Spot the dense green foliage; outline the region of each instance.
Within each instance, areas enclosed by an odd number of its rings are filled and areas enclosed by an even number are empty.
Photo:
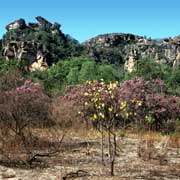
[[[124,61],[122,57],[122,55],[119,49],[122,47],[103,47],[103,48],[100,46],[93,46],[95,47],[90,47],[92,48],[91,50],[93,53],[93,57],[96,61],[97,62],[112,64],[119,65],[123,63],[124,63]]]
[[[97,64],[92,60],[88,58],[84,57],[79,57],[77,58],[72,58],[68,60],[60,61],[56,64],[52,66],[45,72],[36,72],[30,73],[30,75],[33,79],[37,81],[41,81],[44,85],[46,90],[49,91],[56,91],[60,90],[67,84],[80,84],[88,80],[97,80],[104,79],[106,82],[114,80],[118,80],[119,81],[121,77],[121,72],[116,68],[113,65]]]
[[[172,94],[180,96],[180,68],[173,68],[165,64],[155,62],[154,60],[148,57],[138,61],[136,66],[136,70],[135,70],[131,73],[126,72],[124,75],[124,80],[131,79],[134,77],[142,77],[146,80],[157,79],[157,78],[163,80],[167,88],[169,93]]]
[[[156,63],[156,62],[149,58],[145,58],[138,61],[136,66],[136,70],[131,73],[126,72],[122,67],[108,64],[103,64],[97,63],[92,59],[85,57],[75,57],[65,60],[61,60],[57,63],[52,65],[47,71],[43,72],[27,72],[27,65],[21,63],[26,61],[17,62],[16,60],[8,61],[0,60],[0,74],[7,74],[7,71],[11,72],[13,68],[17,70],[19,69],[22,74],[23,78],[30,78],[36,82],[40,82],[44,87],[47,92],[59,92],[64,89],[65,86],[68,85],[82,84],[84,82],[88,80],[97,80],[104,79],[105,82],[115,81],[122,82],[131,79],[135,77],[142,77],[146,80],[159,79],[163,80],[167,89],[166,93],[174,95],[180,96],[180,68],[172,68],[165,64]]]

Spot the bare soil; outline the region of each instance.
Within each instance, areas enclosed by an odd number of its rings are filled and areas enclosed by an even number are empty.
[[[167,136],[163,136],[152,134],[146,134],[140,135],[128,133],[123,137],[117,132],[118,141],[117,141],[118,149],[115,166],[115,176],[110,176],[109,158],[108,153],[107,145],[106,143],[105,156],[105,164],[103,165],[101,161],[101,138],[99,133],[90,130],[81,132],[77,132],[69,131],[67,132],[63,142],[60,147],[60,151],[51,157],[42,157],[39,162],[41,166],[37,166],[34,168],[11,167],[15,172],[17,176],[7,179],[11,180],[64,180],[75,179],[82,180],[134,180],[138,179],[153,180],[180,180],[180,137],[172,138]],[[10,167],[0,166],[0,172],[3,173]],[[4,180],[4,178],[0,176],[0,180]],[[52,142],[55,144],[58,142]]]

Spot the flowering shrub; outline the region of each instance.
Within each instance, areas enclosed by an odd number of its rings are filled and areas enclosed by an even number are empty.
[[[43,126],[50,122],[50,117],[50,99],[43,92],[42,88],[39,84],[33,83],[30,81],[25,81],[23,85],[19,87],[12,89],[8,91],[0,91],[0,141],[2,142],[0,146],[1,160],[2,161],[3,157],[5,162],[9,161],[13,161],[13,158],[19,161],[24,161],[29,162],[33,161],[33,149],[34,145],[38,146],[35,142],[36,136],[33,131],[33,128],[40,127],[45,127]],[[22,153],[26,155],[24,156],[16,157]],[[13,148],[13,153],[12,151]]]
[[[100,126],[107,128],[122,126],[130,124],[136,125],[140,125],[144,127],[148,126],[157,130],[161,128],[166,128],[166,123],[171,121],[172,122],[176,122],[180,117],[180,98],[176,96],[171,96],[166,94],[166,89],[164,84],[162,80],[157,79],[149,81],[146,81],[142,78],[136,78],[134,79],[125,81],[119,85],[118,82],[111,82],[107,85],[103,80],[99,81],[87,81],[85,85],[78,88],[74,89],[65,95],[66,100],[74,103],[74,105],[80,105],[79,114],[84,118],[90,120],[96,128],[100,128]]]
[[[136,78],[131,80],[125,81],[121,84],[115,81],[106,84],[102,78],[100,81],[87,81],[84,85],[80,86],[71,86],[70,90],[62,97],[65,106],[67,104],[70,109],[74,111],[74,107],[79,108],[79,113],[82,118],[92,123],[95,128],[101,132],[101,140],[102,162],[104,162],[104,140],[105,134],[108,134],[108,146],[110,158],[111,166],[111,175],[114,175],[114,167],[116,151],[116,128],[123,127],[130,125],[133,127],[137,125],[146,128],[154,128],[158,130],[165,128],[168,122],[172,122],[174,123],[173,127],[175,127],[175,123],[180,117],[180,97],[170,96],[166,95],[166,89],[164,84],[162,80],[157,79],[149,81],[146,81],[142,78]],[[105,130],[108,133],[104,133]]]
[[[81,106],[79,100],[79,99],[83,93],[83,89],[82,86],[78,86],[70,85],[72,86],[68,86],[66,90],[66,94],[57,98],[56,99],[53,103],[53,107],[52,114],[53,118],[56,122],[62,128],[68,128],[79,129],[79,130],[83,128],[84,125],[82,119],[78,114],[78,112]]]
[[[30,81],[25,81],[24,85],[21,86],[16,88],[9,91],[0,92],[0,119],[1,123],[5,124],[11,128],[11,130],[15,131],[17,133],[21,133],[23,129],[31,124],[36,124],[42,122],[49,117],[49,103],[50,101],[48,97],[44,94],[40,85],[38,84],[33,83]]]

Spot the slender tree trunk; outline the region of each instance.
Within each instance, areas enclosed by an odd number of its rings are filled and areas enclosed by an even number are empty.
[[[111,176],[114,176],[114,167],[116,156],[117,151],[116,153],[117,146],[116,139],[116,134],[113,134],[113,144],[114,142],[113,146],[114,144],[113,149],[112,157],[111,166]]]
[[[110,161],[111,159],[111,154],[112,156],[111,149],[111,133],[109,128],[108,133],[108,146]]]
[[[102,163],[104,166],[104,133],[102,128],[101,135],[101,151]]]
[[[114,158],[113,155],[114,157],[113,153],[114,155],[114,150],[112,149],[113,147],[112,148],[111,137],[111,132],[109,128],[108,131],[108,144],[109,152],[110,166],[110,172],[111,176],[114,176]]]
[[[113,133],[113,147],[112,151],[111,164],[111,176],[114,176],[114,167],[116,154],[117,152],[116,153],[117,147],[116,138],[116,134]]]
[[[116,134],[113,134],[114,140],[114,154],[116,157],[117,151],[117,147]]]
[[[114,160],[112,160],[111,163],[111,176],[114,176]]]

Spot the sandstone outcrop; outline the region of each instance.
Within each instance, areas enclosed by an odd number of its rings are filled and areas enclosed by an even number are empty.
[[[124,69],[131,73],[131,72],[135,70],[136,61],[137,61],[136,51],[132,51],[129,57],[129,59],[125,62]]]
[[[164,63],[174,67],[179,67],[180,63],[180,35],[173,38],[157,39],[153,39],[126,33],[116,33],[100,35],[84,42],[85,43],[79,44],[76,40],[65,34],[61,30],[61,25],[58,23],[51,23],[47,20],[40,16],[36,16],[37,23],[28,23],[27,25],[24,19],[20,19],[13,22],[6,26],[7,32],[1,41],[0,50],[3,57],[7,60],[16,59],[20,61],[24,59],[28,59],[30,66],[30,70],[39,68],[44,70],[49,66],[59,61],[60,60],[70,58],[68,57],[83,55],[91,57],[98,62],[103,62],[118,65],[123,65],[125,69],[131,72],[133,69],[136,62],[143,58],[148,57],[153,59],[159,63]],[[42,59],[39,61],[37,57],[40,51]],[[132,54],[133,51],[136,54]]]
[[[79,50],[81,46],[79,43],[69,36],[64,34],[60,29],[61,25],[58,23],[53,24],[41,16],[36,16],[37,23],[28,23],[27,25],[24,19],[20,19],[13,22],[6,26],[7,31],[3,38],[1,42],[1,51],[2,57],[6,59],[6,60],[10,60],[15,59],[19,61],[28,60],[29,67],[30,71],[37,70],[44,71],[50,65],[57,62],[61,59],[67,58],[75,55],[79,55],[78,48]]]
[[[136,59],[138,60],[148,56],[155,60],[159,62],[165,63],[175,67],[179,66],[179,62],[180,56],[177,54],[180,54],[180,36],[179,36],[172,38],[160,39],[162,40],[148,38],[131,34],[118,33],[114,33],[112,34],[108,34],[100,35],[87,41],[83,43],[85,45],[86,49],[86,53],[97,61],[101,61],[106,60],[110,63],[113,62],[119,64],[127,62],[128,65],[128,61],[133,57],[130,56],[132,56],[131,52],[134,51],[136,52]]]
[[[48,66],[46,62],[45,58],[41,52],[38,52],[36,57],[36,61],[30,65],[29,69],[31,72],[36,71],[43,71],[47,70]]]
[[[24,19],[21,19],[17,20],[7,25],[6,28],[8,31],[16,29],[24,29],[26,26],[25,20]]]

